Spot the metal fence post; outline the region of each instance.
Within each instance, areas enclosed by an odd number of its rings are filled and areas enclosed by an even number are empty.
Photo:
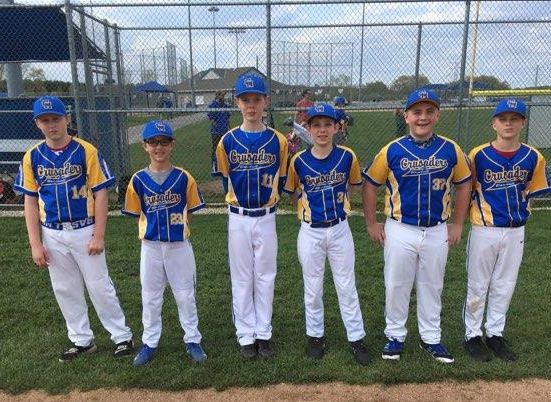
[[[115,61],[118,90],[118,101],[117,103],[119,107],[128,108],[129,104],[126,94],[125,78],[124,67],[120,43],[120,32],[118,27],[116,24],[113,26],[114,30]],[[118,135],[122,144],[121,155],[122,162],[121,163],[121,176],[129,174],[130,166],[128,166],[128,143],[129,143],[127,135],[127,114],[117,114],[117,118],[119,126],[119,130]]]
[[[113,85],[114,84],[112,66],[112,59],[110,39],[109,30],[109,26],[107,20],[104,20],[105,49],[107,54],[106,63],[106,76],[107,74],[106,82],[108,86],[109,108],[112,110],[118,107],[114,94]],[[112,112],[111,111],[110,117],[112,132],[112,138],[114,138],[117,152],[116,155],[116,159],[118,163],[117,168],[116,177],[121,177],[124,165],[123,150],[123,145],[121,142],[120,128],[118,115]]]
[[[271,96],[271,89],[272,73],[271,69],[272,65],[271,55],[272,51],[271,44],[271,7],[270,0],[268,0],[266,4],[266,73],[268,85],[268,92]],[[270,119],[269,117],[272,111],[272,107],[271,102],[268,108],[268,122]]]
[[[192,42],[191,19],[191,2],[192,1],[188,0],[188,30],[189,50],[190,70],[189,75],[189,79],[191,92],[192,102],[192,107],[196,107],[195,85],[194,81],[194,77],[193,51]]]
[[[93,78],[90,66],[90,61],[88,53],[88,40],[86,32],[86,27],[84,11],[82,7],[80,7],[80,28],[82,39],[81,41],[82,45],[82,52],[85,81],[87,105],[87,109],[93,111],[88,114],[89,129],[90,131],[90,137],[96,146],[99,146],[99,135],[97,127],[97,122],[96,120],[97,116],[94,112],[96,108],[95,99]]]
[[[361,32],[360,55],[359,77],[358,90],[358,102],[361,102],[361,89],[363,78],[363,72],[364,50],[364,38],[365,32],[364,34],[365,26],[365,2],[363,3],[362,12],[362,23]]]
[[[415,77],[415,88],[419,88],[419,78],[420,62],[421,52],[422,30],[422,23],[419,23],[418,26],[417,45],[416,56]]]
[[[469,27],[470,9],[470,5],[471,1],[467,0],[465,3],[465,16],[464,21],[463,40],[461,60],[460,70],[460,74],[458,92],[458,109],[456,117],[456,138],[458,143],[460,143],[461,131],[462,119],[463,97],[465,76],[466,60],[468,41]]]
[[[64,8],[65,8],[67,31],[71,69],[72,89],[74,100],[74,107],[78,130],[83,130],[84,126],[83,125],[82,113],[80,100],[78,76],[76,49],[74,35],[72,16],[72,7],[69,0],[65,0]]]

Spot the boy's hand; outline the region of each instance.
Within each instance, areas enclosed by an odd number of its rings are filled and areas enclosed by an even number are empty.
[[[384,225],[381,223],[375,223],[367,226],[368,233],[371,240],[381,245],[381,246],[384,245],[385,236],[384,229]]]
[[[89,255],[97,255],[101,254],[104,250],[104,239],[99,237],[95,235],[93,235],[89,243],[88,247],[88,251]]]
[[[462,234],[463,225],[455,223],[451,223],[453,224],[448,224],[447,228],[448,230],[448,246],[450,247],[454,246],[460,242]]]
[[[39,244],[31,247],[32,258],[35,264],[39,267],[47,267],[49,262],[49,257],[47,252],[45,248],[42,243]]]

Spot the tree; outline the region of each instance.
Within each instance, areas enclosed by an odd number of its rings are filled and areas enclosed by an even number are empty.
[[[401,75],[393,81],[389,88],[401,97],[406,95],[415,89],[429,84],[430,83],[427,77],[423,75],[419,75],[417,83],[415,75]]]
[[[511,88],[509,83],[505,81],[500,81],[497,77],[493,76],[485,75],[482,75],[473,77],[473,83],[481,84],[485,87],[482,89],[494,90],[507,89]],[[456,80],[448,84],[453,88],[457,88],[460,81]],[[469,80],[467,79],[464,84],[464,90],[467,91],[469,87]]]
[[[41,68],[33,67],[29,67],[31,68],[25,69],[23,78],[26,80],[37,81],[46,81],[46,76],[44,70]]]
[[[362,88],[361,93],[362,91],[362,98],[366,100],[374,100],[385,99],[388,97],[389,91],[388,87],[381,81],[371,82],[366,84]]]
[[[476,82],[488,85],[489,89],[509,89],[511,88],[509,83],[505,81],[500,81],[497,77],[485,75],[481,75],[479,76],[475,76],[474,78],[474,82]]]

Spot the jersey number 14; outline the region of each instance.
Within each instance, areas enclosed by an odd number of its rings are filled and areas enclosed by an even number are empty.
[[[88,193],[86,185],[84,185],[79,188],[78,189],[77,185],[74,185],[71,189],[72,195],[72,199],[88,198]]]

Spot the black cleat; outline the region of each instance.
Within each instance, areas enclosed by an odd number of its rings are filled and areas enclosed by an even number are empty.
[[[242,357],[248,360],[253,359],[257,356],[257,352],[255,344],[253,343],[254,344],[242,345],[240,347],[240,353]]]
[[[308,337],[307,352],[306,351],[307,357],[312,359],[317,360],[321,359],[324,355],[325,349],[325,341],[324,337]]]
[[[89,344],[91,345],[85,346],[80,346],[74,345],[62,353],[59,358],[59,362],[67,362],[72,360],[83,354],[89,354],[94,352],[97,350],[97,346],[93,343]]]
[[[257,340],[256,341],[257,353],[259,357],[266,358],[270,358],[274,356],[274,353],[271,342],[270,340],[263,340],[259,339]]]
[[[482,362],[489,362],[492,358],[486,346],[483,342],[481,336],[477,336],[470,339],[464,342],[464,348],[466,352],[469,356],[475,360]]]
[[[497,336],[491,337],[486,337],[486,344],[490,350],[492,350],[495,355],[500,358],[506,361],[517,361],[518,357],[515,352],[512,351],[508,345],[508,343],[503,337]]]
[[[352,349],[355,361],[359,364],[362,365],[366,365],[370,362],[370,358],[366,347],[362,340],[361,339],[353,342],[349,342],[350,346]]]
[[[116,345],[113,354],[115,357],[119,357],[126,356],[133,354],[134,350],[134,345],[132,340],[127,340],[129,341],[124,341],[117,344]]]

